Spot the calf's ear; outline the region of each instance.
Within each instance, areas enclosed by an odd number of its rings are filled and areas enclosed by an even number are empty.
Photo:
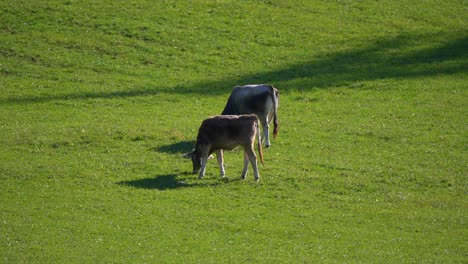
[[[215,157],[213,155],[209,155],[208,160],[213,159]]]
[[[182,155],[183,158],[190,159],[193,157],[194,151],[194,149],[192,152],[186,153]]]

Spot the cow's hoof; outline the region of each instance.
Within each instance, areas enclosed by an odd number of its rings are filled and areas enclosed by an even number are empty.
[[[267,145],[264,147],[269,148],[270,148],[271,145]]]

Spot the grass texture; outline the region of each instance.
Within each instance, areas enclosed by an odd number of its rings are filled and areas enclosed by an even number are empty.
[[[304,1],[202,1],[37,1],[0,1],[0,261],[4,263],[467,263],[467,166],[468,66],[467,1],[372,1],[368,0]],[[261,182],[255,184],[251,171],[245,181],[240,181],[243,153],[239,150],[225,153],[227,180],[220,180],[215,160],[208,163],[206,178],[199,180],[191,173],[191,163],[180,156],[192,149],[201,120],[221,112],[233,86],[248,83],[271,83],[280,90],[280,135],[265,152],[266,167],[260,167]]]

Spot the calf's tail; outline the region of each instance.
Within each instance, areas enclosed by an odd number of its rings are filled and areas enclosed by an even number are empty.
[[[263,166],[265,166],[264,161],[263,154],[260,131],[259,124],[259,122],[258,117],[255,124],[256,128],[257,138],[257,143],[258,149],[260,160]]]

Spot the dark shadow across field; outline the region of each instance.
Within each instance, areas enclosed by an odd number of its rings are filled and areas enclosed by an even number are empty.
[[[272,83],[282,91],[316,89],[340,86],[359,87],[356,83],[364,81],[391,78],[408,78],[468,72],[468,35],[461,33],[457,35],[445,33],[445,40],[441,42],[440,32],[421,34],[404,34],[371,40],[365,45],[352,49],[328,52],[312,56],[308,62],[288,65],[281,68],[259,72],[238,77],[228,77],[218,80],[208,80],[201,82],[173,87],[138,87],[129,91],[89,92],[63,95],[37,96],[0,99],[0,104],[45,102],[59,100],[73,100],[99,98],[122,98],[155,95],[161,93],[215,95],[228,94],[235,85],[251,83]],[[434,35],[439,35],[437,38],[438,44],[434,44]]]

